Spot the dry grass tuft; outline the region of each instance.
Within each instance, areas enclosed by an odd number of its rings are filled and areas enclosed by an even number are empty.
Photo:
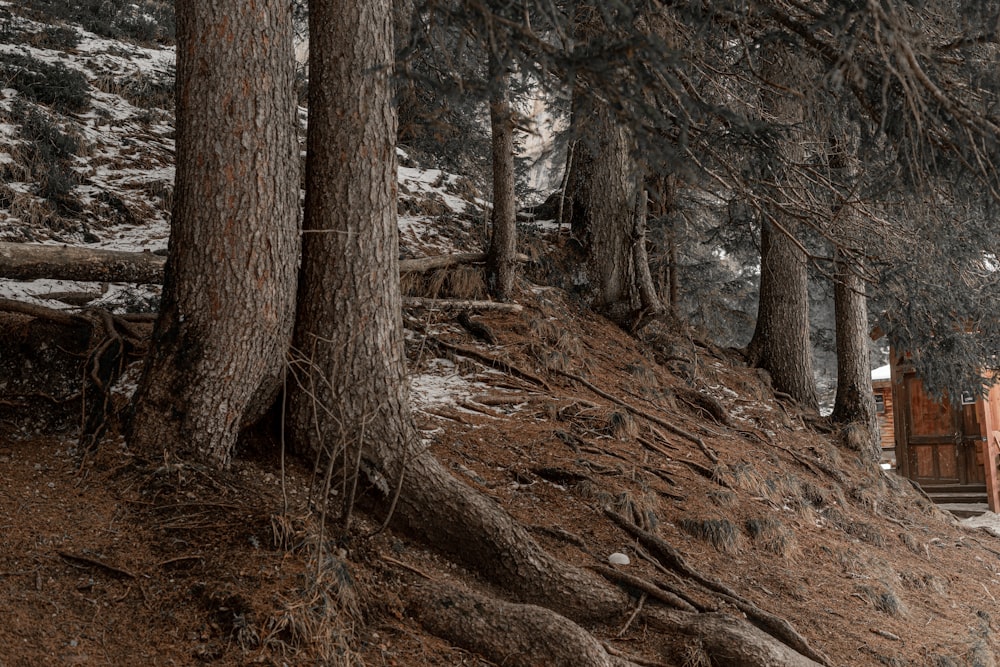
[[[795,550],[795,543],[793,534],[785,528],[781,521],[770,517],[748,519],[745,523],[745,527],[755,545],[769,552],[785,557]]]
[[[654,532],[660,523],[656,510],[658,506],[656,498],[649,496],[642,498],[637,497],[628,491],[624,491],[617,496],[611,504],[612,509],[619,514],[632,519],[634,523],[649,532]]]
[[[409,272],[401,274],[401,287],[404,295],[431,298],[480,299],[485,298],[487,291],[481,268],[474,266],[461,265],[438,269],[429,273]]]
[[[684,648],[680,657],[682,667],[712,667],[712,661],[699,640],[695,640],[685,644]]]
[[[893,617],[897,617],[905,615],[905,609],[903,604],[894,590],[883,582],[881,590],[868,586],[858,586],[855,593],[864,600],[871,604],[877,611]]]
[[[768,496],[766,483],[753,464],[741,461],[731,464],[718,463],[714,466],[712,480],[720,485],[740,489],[755,496]]]
[[[742,541],[741,534],[734,524],[726,519],[697,519],[685,518],[680,520],[679,525],[684,531],[697,538],[708,542],[722,553],[733,555],[739,553]]]
[[[738,501],[738,496],[733,492],[726,490],[709,490],[705,496],[717,506],[725,508],[730,508],[735,506]]]
[[[608,424],[605,430],[608,435],[619,440],[631,440],[638,436],[639,432],[638,424],[635,419],[630,413],[623,411],[614,411],[609,415]]]

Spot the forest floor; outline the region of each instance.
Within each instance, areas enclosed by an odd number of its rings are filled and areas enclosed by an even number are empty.
[[[863,463],[817,420],[804,419],[795,406],[775,400],[759,373],[746,367],[739,355],[654,325],[640,341],[573,303],[561,289],[524,285],[518,297],[524,311],[475,315],[496,336],[496,344],[480,343],[444,312],[410,311],[406,317],[415,414],[430,447],[461,479],[494,499],[525,524],[545,547],[583,568],[604,563],[616,551],[630,558],[620,569],[651,581],[669,580],[603,512],[608,506],[664,538],[701,573],[718,579],[761,608],[783,617],[836,665],[994,665],[1000,616],[1000,537],[962,527],[893,474]],[[283,476],[275,443],[262,438],[247,446],[228,471],[220,472],[174,461],[141,462],[112,437],[86,457],[71,438],[6,433],[0,442],[0,504],[4,537],[0,544],[0,598],[6,613],[0,632],[0,665],[362,664],[375,666],[488,665],[484,660],[430,636],[409,618],[399,592],[426,577],[479,589],[482,582],[411,535],[379,528],[381,518],[359,511],[348,535],[340,529],[335,496],[322,541],[315,535],[320,511],[310,490],[311,469],[289,456]],[[663,638],[623,609],[619,625],[593,629],[608,646],[659,665]],[[599,395],[562,372],[583,377],[613,399]],[[316,554],[325,566],[317,579]]]
[[[636,338],[582,307],[563,282],[572,272],[558,262],[564,241],[553,224],[523,225],[521,250],[535,257],[517,291],[521,313],[472,313],[496,338],[485,344],[457,323],[454,312],[419,309],[405,311],[414,414],[429,447],[459,477],[516,516],[547,549],[584,568],[605,564],[614,552],[629,558],[618,570],[652,582],[670,582],[702,606],[720,604],[688,579],[657,568],[645,550],[606,516],[609,507],[673,545],[692,567],[788,622],[834,665],[991,666],[1000,652],[1000,537],[963,527],[890,472],[862,463],[829,426],[779,399],[736,351],[717,348],[679,324],[655,323]],[[50,665],[322,664],[415,667],[492,664],[427,633],[412,619],[403,600],[406,587],[427,578],[482,590],[483,582],[415,536],[388,527],[360,503],[347,532],[341,528],[339,495],[332,496],[326,523],[309,464],[280,455],[280,438],[262,432],[246,442],[230,469],[219,473],[180,461],[141,461],[112,433],[92,452],[82,451],[73,432],[38,429],[47,401],[37,400],[28,410],[1,400],[0,489],[0,609],[0,667]],[[0,95],[0,239],[11,241],[84,244],[115,249],[164,251],[172,193],[171,49],[104,39],[73,27],[73,40],[16,4],[0,0],[5,32],[0,54],[12,62],[62,63],[87,77],[90,112],[63,116],[38,106],[50,123],[80,141],[78,183],[58,206],[35,194],[24,118],[13,107],[23,96],[6,87]],[[400,248],[404,258],[480,249],[483,215],[468,180],[424,168],[400,151]],[[0,281],[0,296],[60,308],[57,295],[95,293],[90,307],[151,307],[156,302],[156,287]],[[589,630],[619,652],[655,664],[703,665],[694,646],[687,661],[667,661],[662,648],[685,639],[664,637],[625,608],[616,624]],[[482,286],[476,268],[460,267],[403,281],[410,294],[473,297]],[[26,348],[39,342],[4,319],[0,331]],[[132,386],[126,379],[119,387],[119,405]]]

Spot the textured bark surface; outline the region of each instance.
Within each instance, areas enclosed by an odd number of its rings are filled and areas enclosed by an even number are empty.
[[[573,234],[584,249],[588,291],[593,309],[607,314],[616,320],[624,319],[639,307],[632,239],[635,196],[634,163],[631,156],[631,142],[629,132],[617,123],[606,106],[589,98],[588,93],[581,85],[574,92],[573,125],[578,138],[573,147],[573,160],[567,182],[563,221],[569,221]]]
[[[874,402],[869,351],[869,332],[866,290],[865,283],[843,252],[837,249],[834,282],[835,324],[838,378],[837,391],[832,419],[842,424],[858,424],[866,437],[861,438],[862,455],[872,461],[877,461],[881,456],[881,437]],[[837,204],[836,214],[842,226],[848,229],[862,229],[859,212],[852,193],[860,172],[860,162],[858,156],[860,133],[851,123],[843,122],[843,129],[829,139],[830,165],[841,176],[845,189],[851,189]]]
[[[813,376],[808,317],[808,281],[806,259],[803,253],[785,233],[775,229],[771,223],[764,222],[761,232],[761,267],[759,305],[756,327],[748,349],[749,363],[769,371],[775,389],[787,393],[808,409],[819,410]]]
[[[610,654],[592,635],[579,626],[547,609],[535,605],[513,604],[485,597],[445,585],[425,585],[412,588],[408,597],[408,609],[428,631],[486,657],[493,663],[513,667],[628,667],[635,664]]]
[[[862,451],[870,460],[876,460],[880,457],[879,432],[877,418],[875,413],[868,344],[868,317],[864,282],[844,260],[838,260],[834,288],[835,318],[838,382],[834,409],[832,415],[833,420],[842,424],[859,423],[868,433],[869,446]]]
[[[492,85],[490,104],[492,169],[493,183],[493,205],[491,217],[492,231],[487,261],[487,284],[494,297],[502,301],[508,301],[512,296],[517,267],[516,250],[516,214],[513,130],[509,93],[509,76],[491,52],[489,66]]]
[[[795,219],[777,210],[769,210],[761,222],[761,272],[757,323],[748,351],[750,363],[770,372],[774,388],[790,395],[808,409],[818,411],[810,344],[807,259],[803,251],[788,235],[796,232]],[[798,99],[794,99],[784,90],[763,87],[762,103],[766,111],[787,128],[771,161],[762,168],[762,180],[771,184],[779,201],[790,199],[789,192],[797,186],[792,180],[796,165],[804,160],[803,138],[800,129],[804,119],[804,112]],[[779,86],[794,79],[795,65],[786,52],[777,47],[771,47],[765,55],[762,69],[764,78]]]
[[[276,388],[290,334],[298,242],[298,170],[291,3],[263,0],[249,4],[232,0],[177,0],[177,164],[172,228],[161,309],[147,363],[135,397],[130,433],[131,446],[154,457],[169,448],[217,465],[226,465],[241,426],[257,416],[247,406],[261,407]]]
[[[731,667],[819,667],[821,664],[802,655],[743,620],[721,613],[690,614],[658,609],[656,613],[647,614],[646,619],[652,627],[665,631],[688,635],[695,638],[706,662],[696,662],[689,656],[683,656],[686,664],[707,664]]]

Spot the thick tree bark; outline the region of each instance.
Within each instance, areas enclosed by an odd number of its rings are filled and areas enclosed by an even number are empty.
[[[128,442],[136,449],[157,458],[170,449],[219,466],[226,465],[240,428],[275,394],[290,334],[298,238],[298,165],[291,3],[267,0],[248,4],[234,0],[177,0],[177,164],[174,208],[162,303],[149,356],[135,398]]]
[[[803,253],[785,233],[774,228],[772,222],[764,221],[761,230],[761,267],[759,305],[756,327],[748,349],[749,363],[769,371],[775,389],[787,393],[810,410],[818,410],[811,355],[808,315],[808,281],[806,261]]]
[[[789,235],[796,231],[793,219],[777,210],[769,209],[761,223],[761,261],[759,303],[756,327],[747,351],[751,364],[769,371],[775,389],[789,394],[809,410],[818,411],[811,353],[809,322],[807,258],[802,250]],[[800,130],[804,114],[801,104],[781,90],[765,88],[762,94],[764,108],[787,128],[787,135],[779,139],[780,145],[763,170],[762,181],[770,183],[781,199],[789,199],[784,194],[796,186],[792,180],[796,164],[803,162],[803,138]],[[787,52],[775,47],[765,55],[763,66],[764,78],[779,85],[793,77],[795,69]]]
[[[832,415],[833,420],[842,424],[858,423],[867,431],[869,444],[863,453],[871,460],[877,460],[880,454],[877,418],[875,414],[868,345],[868,328],[867,309],[864,282],[844,259],[838,259],[834,288],[835,318],[838,382],[834,409]]]
[[[509,87],[509,75],[497,59],[497,55],[491,51],[489,58],[489,65],[491,85],[490,106],[492,166],[493,185],[492,232],[486,267],[487,284],[493,296],[500,301],[509,301],[512,296],[517,267],[516,250],[516,212],[513,131]]]

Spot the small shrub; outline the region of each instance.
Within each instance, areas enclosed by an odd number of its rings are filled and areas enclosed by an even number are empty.
[[[72,28],[65,26],[47,26],[41,30],[32,32],[27,30],[17,31],[8,27],[0,32],[0,39],[8,43],[17,44],[29,44],[37,48],[57,50],[66,50],[74,48],[79,44],[80,36],[78,32]]]
[[[26,98],[39,103],[48,105],[61,112],[66,113],[84,111],[90,104],[89,85],[84,75],[77,71],[70,69],[61,63],[47,63],[23,54],[15,53],[0,54],[0,74],[6,86],[15,89]]]
[[[23,101],[17,100],[12,109],[14,114],[21,117],[20,138],[24,143],[29,175],[36,182],[35,194],[60,205],[60,208],[73,208],[68,196],[78,183],[78,175],[70,168],[69,160],[80,151],[80,142],[73,134],[65,132],[44,113]]]

